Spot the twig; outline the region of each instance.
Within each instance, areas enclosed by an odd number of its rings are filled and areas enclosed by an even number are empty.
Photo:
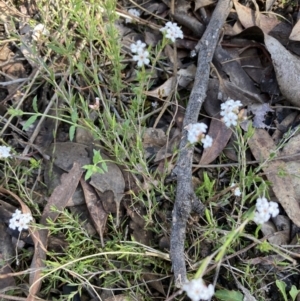
[[[192,187],[192,162],[194,146],[188,145],[186,136],[187,131],[183,129],[183,136],[180,145],[180,150],[178,160],[173,172],[177,175],[177,187],[176,198],[174,208],[172,215],[171,252],[172,265],[175,278],[176,286],[181,287],[181,285],[187,281],[184,254],[184,245],[187,220],[193,207],[200,204],[203,212],[204,206],[197,198]],[[206,96],[206,92],[208,84],[210,69],[210,65],[219,38],[219,34],[232,6],[231,0],[223,0],[218,2],[213,14],[210,22],[206,30],[196,48],[198,51],[198,64],[193,88],[189,99],[183,124],[184,127],[191,123],[197,123],[199,113]]]

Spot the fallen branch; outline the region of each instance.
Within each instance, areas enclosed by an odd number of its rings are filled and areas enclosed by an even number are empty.
[[[197,198],[192,187],[192,163],[194,147],[187,144],[187,131],[183,129],[183,136],[180,145],[180,150],[178,160],[176,166],[173,171],[177,177],[177,185],[176,198],[172,216],[171,250],[171,257],[176,286],[180,287],[187,281],[184,251],[184,244],[186,232],[186,223],[192,209],[196,209],[197,212],[203,212],[204,206]],[[232,6],[231,0],[219,0],[208,26],[196,48],[198,52],[198,64],[193,88],[189,99],[183,124],[184,129],[189,124],[197,122],[201,107],[205,99],[208,83],[210,71],[210,64],[212,60],[215,49],[219,39],[219,34]]]

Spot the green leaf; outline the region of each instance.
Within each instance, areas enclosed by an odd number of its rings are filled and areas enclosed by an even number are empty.
[[[221,300],[226,301],[243,301],[243,297],[244,297],[242,293],[238,291],[228,290],[218,290],[217,292],[216,290],[215,297],[216,297]]]
[[[88,180],[92,175],[93,174],[93,170],[92,169],[88,169],[85,175],[85,180]]]
[[[103,169],[99,168],[101,167],[95,166],[95,172],[102,174],[104,174],[104,173]]]
[[[71,119],[73,123],[77,123],[78,118],[78,114],[76,109],[73,109],[72,113],[71,114]]]
[[[76,126],[72,125],[69,130],[69,133],[70,141],[73,141],[75,134],[75,132]]]
[[[34,111],[37,113],[38,113],[37,101],[37,97],[36,95],[33,99],[33,103],[32,103]]]
[[[27,120],[23,126],[23,130],[27,130],[36,120],[38,116],[39,115],[34,115],[32,116]]]
[[[9,108],[7,111],[9,115],[14,116],[12,117],[17,116],[21,116],[25,113],[23,111],[19,109]]]
[[[93,150],[93,163],[96,164],[100,162],[101,160],[102,162],[102,158],[100,152],[100,151]]]
[[[295,301],[297,297],[298,293],[299,295],[300,290],[297,289],[295,285],[294,284],[289,292],[290,295],[293,301]]]
[[[102,168],[104,172],[108,172],[108,168],[106,162],[104,161],[101,165]]]
[[[281,293],[284,298],[285,301],[289,301],[288,300],[286,293],[286,283],[280,280],[276,280],[276,285],[279,289]]]

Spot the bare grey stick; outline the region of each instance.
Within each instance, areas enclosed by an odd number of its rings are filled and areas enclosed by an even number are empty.
[[[187,282],[184,249],[184,243],[186,235],[186,223],[192,209],[198,212],[203,212],[205,206],[197,198],[192,187],[192,162],[194,147],[187,143],[187,131],[183,129],[183,136],[180,145],[180,150],[176,166],[173,171],[177,177],[177,184],[176,199],[172,215],[171,254],[172,266],[175,278],[175,283],[177,287],[181,287],[183,283]],[[183,124],[184,129],[188,124],[192,124],[197,122],[201,107],[205,99],[208,83],[210,71],[210,66],[219,37],[220,32],[232,6],[231,0],[219,0],[209,23],[201,39],[196,46],[198,53],[198,64],[193,88],[190,95]]]

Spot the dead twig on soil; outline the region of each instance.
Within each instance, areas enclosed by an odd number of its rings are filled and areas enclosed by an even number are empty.
[[[186,230],[186,223],[191,211],[194,207],[198,207],[197,213],[199,210],[199,203],[203,212],[204,206],[197,198],[192,187],[192,163],[194,146],[188,145],[187,136],[187,131],[184,129],[182,139],[180,145],[180,150],[178,160],[173,172],[177,175],[177,185],[176,198],[172,216],[171,251],[172,264],[176,286],[181,287],[181,285],[187,281],[184,251],[184,245]],[[193,88],[189,100],[183,124],[185,128],[189,124],[197,122],[200,110],[206,96],[210,70],[210,66],[216,46],[218,42],[220,32],[232,6],[231,0],[224,0],[218,2],[208,26],[201,39],[196,47],[198,51],[198,64]]]

